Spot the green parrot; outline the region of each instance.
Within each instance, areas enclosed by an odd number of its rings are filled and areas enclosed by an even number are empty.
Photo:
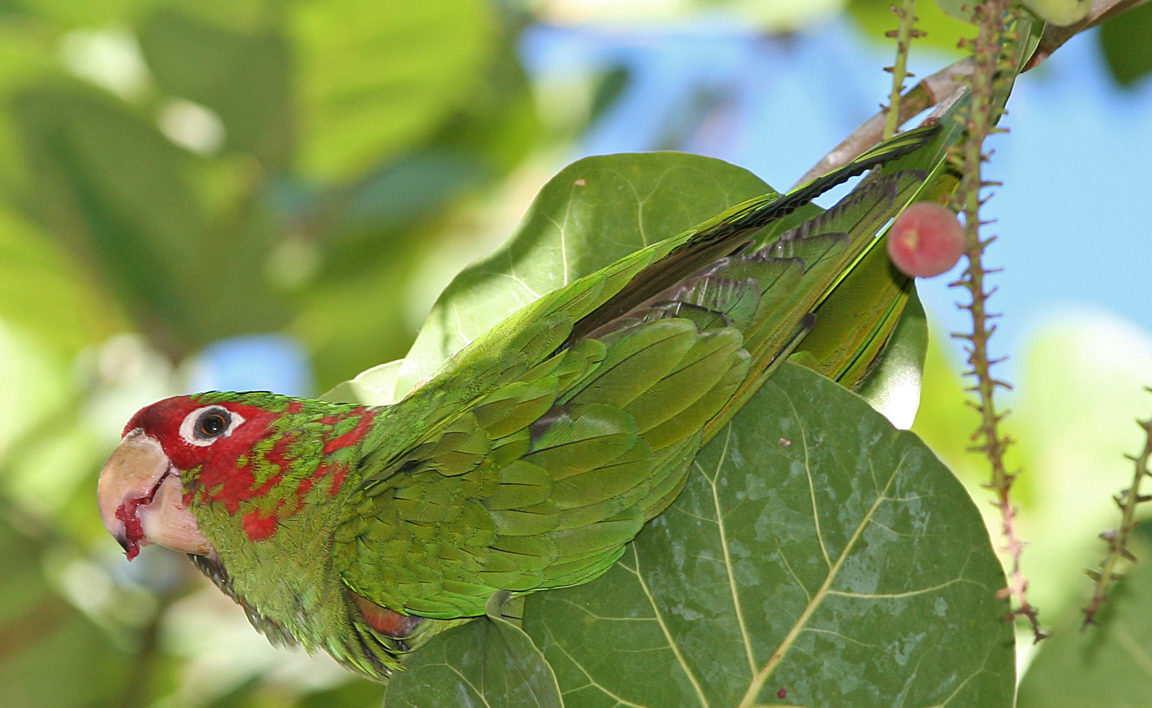
[[[928,176],[921,170],[894,170],[870,175],[834,207],[779,234],[780,221],[832,186],[932,143],[939,125],[898,134],[845,166],[783,196],[771,194],[743,203],[687,232],[658,242],[536,300],[451,357],[435,374],[394,405],[376,407],[287,397],[264,392],[213,392],[167,398],[136,412],[99,477],[98,502],[103,522],[131,559],[149,542],[181,551],[245,610],[253,625],[275,642],[326,650],[343,665],[380,681],[401,667],[402,657],[441,630],[484,614],[487,600],[500,590],[519,595],[587,582],[606,572],[645,523],[664,510],[684,487],[692,459],[813,328],[817,306],[876,244],[879,231],[914,198]]]

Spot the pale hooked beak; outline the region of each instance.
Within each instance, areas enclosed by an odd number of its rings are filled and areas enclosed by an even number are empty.
[[[124,549],[129,561],[138,554],[140,546],[153,543],[183,552],[214,557],[215,552],[211,544],[199,531],[195,519],[184,504],[181,478],[156,439],[137,429],[128,433],[104,465],[98,483],[98,502],[101,518],[106,528]]]

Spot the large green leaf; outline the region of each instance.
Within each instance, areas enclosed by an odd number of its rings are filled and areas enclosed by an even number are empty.
[[[483,261],[461,272],[439,298],[403,365],[398,389],[404,391],[435,370],[447,357],[511,313],[545,294],[658,240],[672,236],[703,221],[737,203],[769,191],[767,185],[747,171],[715,159],[676,153],[650,153],[603,156],[580,160],[558,173],[542,190],[508,244]]]
[[[1009,606],[996,596],[1005,581],[977,509],[954,477],[914,435],[896,430],[856,396],[803,368],[786,364],[700,455],[684,492],[669,510],[649,524],[610,573],[590,584],[528,597],[524,626],[554,667],[568,706],[673,705],[797,704],[802,705],[1011,705],[1014,680],[1012,626],[1003,620]]]
[[[501,594],[489,601],[486,616],[435,637],[411,657],[404,670],[395,674],[389,683],[384,700],[384,707],[409,706],[416,708],[427,706],[506,706],[518,708],[559,708],[564,705],[552,670],[539,650],[517,624],[504,616],[501,604],[507,597]],[[515,600],[518,609],[521,601]]]
[[[508,315],[539,297],[650,243],[690,228],[732,205],[771,190],[768,186],[745,170],[717,160],[677,152],[603,156],[583,159],[564,169],[543,188],[516,233],[500,251],[460,273],[440,297],[402,365],[396,391],[401,394],[431,374],[449,356]],[[869,385],[869,397],[881,410],[911,409],[899,418],[906,427],[910,423],[918,396],[918,381],[926,344],[926,326],[917,304],[908,318],[900,317],[909,296],[916,298],[910,282],[890,265],[883,249],[874,249],[819,309],[817,328],[801,343],[800,361],[850,387]],[[941,163],[944,148],[955,137],[949,132],[938,150],[903,162],[902,167],[930,170]],[[906,323],[899,329],[900,351],[885,352],[886,366],[871,366],[898,321]],[[807,206],[785,221],[792,224],[819,213],[817,206]],[[909,384],[894,396],[893,380]]]
[[[323,400],[350,402],[372,405],[388,405],[396,402],[396,379],[403,360],[396,360],[388,363],[378,365],[362,372],[354,378],[340,383],[320,396]]]

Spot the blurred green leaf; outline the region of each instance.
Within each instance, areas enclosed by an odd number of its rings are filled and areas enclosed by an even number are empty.
[[[963,22],[970,23],[972,19],[973,9],[971,5],[961,0],[935,0],[934,5],[949,17]],[[922,8],[917,6],[916,10],[918,15]]]
[[[133,117],[115,103],[81,87],[40,85],[17,94],[14,109],[29,163],[36,175],[38,215],[76,251],[95,261],[104,277],[144,323],[162,327],[168,323],[193,321],[194,303],[187,295],[196,292],[185,266],[196,261],[196,247],[204,236],[206,224],[195,197],[177,166],[184,158],[156,129]],[[161,331],[162,338],[185,339],[185,332]]]
[[[325,179],[345,178],[430,135],[452,110],[460,106],[484,70],[494,35],[490,6],[479,0],[439,0],[381,5],[370,0],[336,0],[328,2],[309,1],[293,4],[290,20],[291,40],[297,49],[299,128],[301,139],[300,167]]]
[[[362,708],[379,705],[382,691],[380,685],[374,682],[364,681],[353,681],[336,688],[323,690],[308,694],[295,704],[300,708]]]
[[[108,299],[92,281],[91,274],[76,262],[72,253],[64,250],[34,225],[14,214],[0,203],[0,320],[23,329],[36,336],[47,345],[74,351],[106,337],[122,325],[118,305]]]
[[[120,705],[136,672],[133,655],[111,641],[107,633],[62,598],[48,583],[42,571],[46,552],[51,544],[17,531],[11,523],[11,514],[0,514],[0,648],[0,683],[3,687],[3,704],[10,708],[55,708]],[[93,594],[102,591],[97,584],[88,587]]]
[[[247,210],[211,225],[189,177],[202,163],[174,146],[153,126],[133,116],[123,105],[80,86],[43,84],[23,90],[16,98],[15,111],[28,162],[35,174],[32,208],[37,216],[84,260],[91,262],[111,290],[121,298],[154,345],[177,358],[215,339],[234,334],[271,329],[280,324],[280,306],[265,286],[263,264],[267,256],[268,230],[258,211]],[[229,304],[244,301],[244,308]]]
[[[345,379],[349,372],[356,372],[402,356],[406,346],[414,335],[414,327],[407,321],[403,297],[424,251],[419,248],[421,240],[414,238],[380,241],[375,253],[365,257],[361,267],[340,277],[328,278],[300,292],[297,317],[289,330],[307,345],[312,354],[315,379],[325,388]]]
[[[23,167],[20,153],[19,138],[10,106],[10,95],[20,87],[35,79],[56,74],[57,68],[43,55],[43,46],[41,42],[25,33],[6,30],[0,23],[0,101],[4,101],[4,110],[0,110],[0,187],[17,191],[29,179]]]
[[[1131,87],[1152,71],[1152,41],[1148,41],[1152,34],[1152,4],[1143,4],[1105,22],[1097,34],[1098,41],[1111,74],[1121,86]]]
[[[1131,483],[1132,463],[1122,456],[1139,452],[1144,437],[1134,421],[1148,416],[1150,397],[1144,388],[1152,382],[1152,336],[1132,324],[1095,311],[1064,314],[1032,332],[1020,357],[1021,374],[1017,378],[1020,395],[1013,402],[1008,433],[1020,440],[1017,463],[1010,459],[1012,467],[1038,472],[1020,476],[1025,482],[1015,497],[1022,506],[1022,520],[1028,540],[1028,573],[1035,603],[1054,614],[1080,605],[1088,582],[1081,574],[1084,568],[1094,567],[1104,552],[1098,533],[1117,524],[1118,511],[1111,497]]]
[[[956,44],[960,38],[976,36],[976,27],[967,21],[967,15],[957,9],[959,5],[966,4],[961,0],[945,0],[941,2],[929,0],[916,3],[915,12],[918,19],[915,27],[927,33],[925,37],[914,40],[910,49],[915,56],[918,47],[930,47],[935,50],[949,52],[961,56]],[[868,38],[876,42],[882,42],[895,53],[895,41],[885,36],[886,32],[896,30],[900,22],[891,9],[894,3],[878,0],[850,0],[847,4],[848,14]],[[916,80],[905,82],[909,88]],[[941,5],[946,5],[948,9],[942,9]]]
[[[787,364],[698,457],[686,489],[669,510],[649,524],[607,576],[586,585],[529,596],[524,626],[554,666],[568,706],[681,705],[692,695],[702,704],[735,705],[759,672],[768,674],[755,704],[844,705],[890,705],[896,698],[908,705],[1010,705],[1014,683],[1012,628],[1002,620],[1009,606],[995,595],[1005,580],[977,510],[955,478],[913,434],[897,431],[855,395],[803,368]]]
[[[289,48],[282,37],[269,30],[246,33],[217,25],[171,7],[160,7],[146,17],[139,27],[138,36],[140,48],[160,89],[198,103],[216,112],[224,125],[227,145],[234,149],[251,152],[272,167],[286,164],[289,158],[291,106],[289,75]]]
[[[429,145],[399,157],[360,176],[356,182],[334,190],[311,189],[299,183],[303,219],[321,217],[323,225],[312,229],[310,234],[323,259],[318,265],[315,279],[321,288],[370,271],[377,271],[391,262],[423,258],[431,245],[421,238],[421,232],[435,227],[452,208],[452,203],[473,188],[489,183],[494,175],[479,156],[469,152]],[[402,293],[402,279],[391,278],[390,293]],[[398,303],[385,300],[380,303],[395,308]]]
[[[270,26],[282,19],[281,4],[267,0],[136,0],[143,10],[151,11],[161,7],[166,7],[188,16],[193,16],[219,27],[224,27],[240,31],[253,31]],[[137,17],[146,18],[148,13],[142,11]]]
[[[1053,635],[1044,641],[1021,681],[1017,705],[1021,708],[1106,708],[1147,705],[1149,668],[1152,663],[1152,605],[1147,601],[1152,595],[1152,566],[1147,561],[1152,555],[1152,540],[1146,527],[1141,526],[1133,537],[1133,550],[1141,560],[1114,586],[1096,625],[1081,630],[1083,615],[1076,611],[1068,613]],[[1090,585],[1087,577],[1076,575],[1083,580],[1082,589],[1086,603]]]
[[[502,34],[496,38],[486,55],[485,73],[475,84],[467,100],[455,108],[429,143],[431,149],[472,156],[473,160],[484,161],[489,170],[504,171],[512,169],[536,146],[543,128],[536,109],[537,96],[518,54],[518,38],[510,29],[502,28]]]
[[[767,185],[747,171],[716,159],[677,153],[652,153],[604,156],[583,159],[562,170],[543,187],[523,221],[506,245],[487,259],[461,272],[442,294],[403,364],[398,387],[402,392],[435,370],[444,359],[505,317],[540,296],[651,243],[683,231],[737,203],[769,191]]]
[[[128,20],[136,8],[155,2],[157,0],[94,0],[83,2],[75,2],[71,0],[18,0],[21,9],[38,18],[66,26],[87,26],[109,24]]]

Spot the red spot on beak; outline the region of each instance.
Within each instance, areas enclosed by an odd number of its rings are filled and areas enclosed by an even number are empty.
[[[138,499],[131,499],[120,505],[115,512],[115,518],[124,523],[124,538],[122,543],[128,560],[133,560],[139,553],[140,547],[139,543],[144,537],[141,521],[136,515],[136,508],[146,500]]]
[[[126,500],[115,510],[115,518],[124,524],[124,539],[119,539],[129,561],[133,560],[140,553],[141,541],[145,539],[145,533],[137,511],[140,506],[150,504],[153,500],[157,489],[167,476],[166,472],[157,481],[147,495]]]

